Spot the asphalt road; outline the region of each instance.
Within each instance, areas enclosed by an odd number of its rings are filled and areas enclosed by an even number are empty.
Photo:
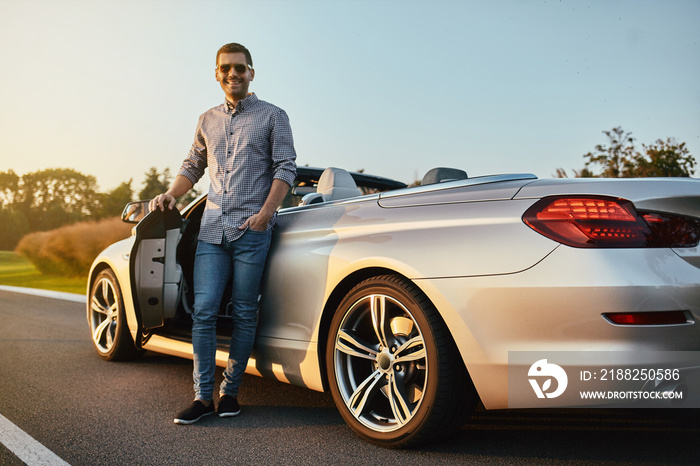
[[[149,353],[136,362],[116,363],[101,361],[92,348],[82,304],[0,291],[0,415],[71,465],[156,464],[510,464],[698,464],[699,410],[561,410],[477,411],[471,423],[454,436],[438,444],[407,451],[384,449],[359,440],[341,419],[329,395],[247,375],[239,398],[244,408],[240,417],[225,419],[210,417],[191,427],[172,424],[173,416],[191,401],[191,361]],[[8,447],[0,445],[0,465],[23,464]]]

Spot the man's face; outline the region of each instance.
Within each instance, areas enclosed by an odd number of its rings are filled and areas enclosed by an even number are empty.
[[[236,102],[245,98],[248,94],[249,83],[253,80],[255,74],[253,69],[248,68],[245,53],[223,53],[219,55],[216,72],[216,79],[220,84],[228,100]],[[237,72],[235,65],[244,65],[245,71],[241,73]],[[222,71],[222,67],[230,69],[226,72]]]

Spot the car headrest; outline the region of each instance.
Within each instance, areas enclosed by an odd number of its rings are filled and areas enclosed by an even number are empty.
[[[324,201],[329,201],[359,196],[362,195],[351,175],[345,170],[333,167],[328,167],[320,176],[316,192],[322,194]]]
[[[450,181],[466,179],[468,178],[467,174],[464,170],[444,167],[437,167],[428,171],[421,181],[421,185],[426,185],[440,183]]]

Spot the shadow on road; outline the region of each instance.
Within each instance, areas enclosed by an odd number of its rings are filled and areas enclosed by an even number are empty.
[[[239,398],[245,414],[232,423],[215,417],[207,418],[197,424],[198,429],[212,433],[234,429],[249,429],[262,432],[266,429],[330,428],[340,442],[343,436],[349,445],[359,445],[403,460],[435,458],[463,458],[469,461],[476,460],[480,463],[507,463],[516,459],[525,463],[551,460],[561,463],[585,463],[596,462],[698,464],[694,446],[700,435],[700,422],[695,409],[577,409],[477,411],[469,423],[453,436],[434,444],[411,450],[393,451],[369,445],[358,439],[344,423],[329,393],[321,393],[271,380],[246,375]],[[187,394],[191,387],[191,361],[173,357],[147,353],[141,360],[128,364],[150,370],[150,366],[158,366],[177,373],[182,380],[182,392]],[[217,373],[217,384],[221,378],[220,369]]]
[[[696,409],[552,409],[548,410],[477,411],[469,424],[465,425],[459,433],[443,442],[421,449],[425,451],[448,453],[458,453],[498,458],[524,458],[562,460],[576,459],[585,462],[617,461],[635,463],[697,464],[696,443],[700,433],[700,423]]]

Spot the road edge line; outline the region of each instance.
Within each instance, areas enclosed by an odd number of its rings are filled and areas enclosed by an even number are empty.
[[[6,418],[0,414],[0,442],[12,453],[22,461],[28,465],[69,466],[69,464]]]
[[[85,304],[87,300],[86,296],[80,294],[38,289],[12,286],[0,285],[0,291],[4,291],[27,294],[37,296],[82,303]]]

